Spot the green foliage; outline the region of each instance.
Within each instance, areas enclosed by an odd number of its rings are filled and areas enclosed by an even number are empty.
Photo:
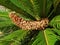
[[[55,16],[50,22],[50,25],[55,28],[60,29],[60,15],[57,15],[59,16]]]
[[[50,0],[51,1],[47,0],[46,1],[44,0],[37,0],[39,1],[35,0],[27,0],[29,1],[25,0],[19,0],[21,1],[17,0],[12,0],[10,1],[18,7],[25,11],[31,15],[37,19],[35,20],[40,20],[41,17],[46,17],[49,12],[50,8],[52,4],[52,1]],[[28,4],[28,2],[29,2],[29,3]],[[49,3],[48,4],[48,2],[49,2]],[[42,16],[43,15],[45,16]]]
[[[60,35],[59,37],[60,33],[58,33],[60,30],[52,28],[52,29],[49,28],[45,30],[45,34],[47,45],[56,45],[57,40],[58,42]]]
[[[5,1],[0,0],[0,5],[2,5],[10,9],[11,9],[11,11],[16,11],[18,15],[26,20],[40,20],[40,18],[45,18],[43,17],[47,18],[52,19],[49,23],[49,26],[51,27],[47,27],[45,30],[37,31],[39,30],[35,31],[23,30],[18,27],[14,25],[9,17],[9,15],[10,11],[7,12],[2,11],[4,12],[0,12],[0,45],[60,45],[59,41],[60,43],[60,15],[56,16],[56,15],[52,13],[57,11],[56,10],[56,9],[60,1],[60,0],[3,0]],[[52,16],[55,15],[55,17],[51,18],[50,17]]]
[[[31,15],[34,15],[32,11],[32,8],[29,2],[30,1],[24,0],[9,0],[18,7],[25,11]],[[20,5],[20,6],[19,7],[19,5]]]
[[[2,5],[12,10],[13,11],[15,11],[21,14],[19,15],[25,19],[26,19],[33,20],[31,19],[35,20],[35,18],[33,17],[25,11],[20,8],[19,8],[15,5],[9,0],[3,0],[5,1],[0,0],[0,5]],[[13,8],[12,9],[12,7],[13,7]]]
[[[46,45],[45,37],[44,36],[44,32],[42,31],[41,30],[35,38],[34,43],[33,41],[32,45]]]
[[[20,44],[21,41],[24,37],[28,31],[20,30],[16,30],[18,31],[15,31],[7,36],[5,36],[5,37],[0,39],[0,43],[3,45],[7,45],[5,44],[10,45],[12,45],[10,44],[14,45]],[[12,43],[10,43],[10,42],[11,42]]]
[[[8,15],[8,12],[2,12],[4,13],[0,12],[0,24],[1,26],[0,27],[4,27],[12,24],[12,23]],[[7,22],[8,22],[8,23],[7,24]]]

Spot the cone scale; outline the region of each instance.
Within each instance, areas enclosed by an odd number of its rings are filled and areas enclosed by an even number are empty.
[[[48,25],[49,20],[46,18],[44,18],[38,21],[29,21],[25,20],[20,17],[15,14],[17,13],[11,12],[9,15],[9,16],[12,20],[14,24],[21,28],[25,30],[36,30],[40,29],[41,30],[45,29]]]

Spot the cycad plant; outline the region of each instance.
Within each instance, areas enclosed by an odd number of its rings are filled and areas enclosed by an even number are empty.
[[[2,20],[2,22],[0,20],[1,23],[1,25],[0,30],[3,32],[0,32],[0,35],[2,35],[0,40],[0,45],[60,45],[59,41],[60,43],[60,11],[59,13],[55,13],[57,12],[57,7],[60,6],[60,0],[0,0],[0,5],[2,5],[11,10],[3,17],[7,17],[8,20],[4,20],[6,19]],[[11,11],[15,11],[15,13],[11,12],[13,13],[10,13]],[[2,24],[3,21],[5,23]],[[9,16],[9,12],[10,14]],[[8,17],[10,16],[10,18]],[[13,20],[13,24],[12,22]],[[7,33],[9,34],[6,34]]]

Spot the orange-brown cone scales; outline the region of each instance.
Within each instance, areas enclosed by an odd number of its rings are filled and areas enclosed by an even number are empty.
[[[44,28],[48,26],[48,24],[49,20],[46,18],[42,19],[39,21],[27,21],[17,16],[15,13],[11,12],[9,15],[9,16],[16,25],[21,28],[25,30],[33,30],[42,29],[46,29]]]

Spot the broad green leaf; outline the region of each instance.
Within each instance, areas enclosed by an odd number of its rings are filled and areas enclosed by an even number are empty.
[[[9,26],[9,25],[13,24],[8,15],[8,12],[2,12],[4,13],[0,12],[0,26],[1,24],[0,28],[5,26]]]
[[[37,18],[38,21],[40,18],[39,14],[40,16],[41,14],[41,9],[40,2],[41,4],[40,0],[30,0],[30,1],[32,5],[34,14]]]
[[[60,30],[55,28],[53,28],[52,31],[57,37],[60,41]]]
[[[24,18],[30,19],[31,21],[31,19],[35,20],[35,18],[33,17],[25,11],[15,5],[9,0],[3,0],[5,1],[0,0],[0,5],[2,5],[12,10],[12,11],[16,11],[16,12],[20,13],[20,15]],[[12,9],[12,7],[13,7],[13,8]]]
[[[4,33],[0,35],[1,39],[4,35],[5,36],[11,33],[12,32],[14,31],[12,30],[20,29],[18,27],[13,24],[8,15],[8,12],[0,12],[0,32]],[[7,32],[8,32],[8,33],[7,34]]]
[[[36,19],[40,19],[38,18],[41,17],[39,18],[44,17],[48,16],[48,14],[50,10],[52,4],[52,0],[30,0],[32,4],[33,10],[36,17],[39,17]]]
[[[50,26],[51,26],[55,28],[60,29],[60,15],[56,16],[50,21]]]
[[[45,17],[46,15],[45,16],[46,8],[46,4],[47,0],[29,0],[31,1],[34,12],[35,16],[37,16],[38,18],[37,19],[39,20],[39,15],[41,17]]]
[[[60,40],[60,38],[58,37],[60,37],[59,34],[60,36],[60,32],[57,31],[60,31],[60,30],[56,29],[52,29],[48,28],[43,31],[40,31],[36,37],[32,45],[55,45],[58,40]],[[54,34],[57,33],[59,35]]]
[[[15,45],[20,44],[21,40],[25,37],[28,31],[27,30],[23,31],[25,30],[19,30],[15,31],[12,33],[0,39],[0,44],[3,45],[10,45],[8,44]]]
[[[28,0],[10,0],[11,2],[15,4],[15,5],[23,10],[24,10],[30,14],[33,15],[32,7],[31,6]]]
[[[33,43],[31,44],[34,45],[46,45],[46,43],[44,35],[45,35],[44,32],[45,31],[40,31],[36,37]]]
[[[29,1],[25,0],[19,0],[21,1],[17,0],[11,0],[11,2],[15,4],[15,5],[28,13],[34,17],[38,20],[40,20],[41,15],[42,17],[46,17],[46,16],[48,13],[52,4],[52,1],[50,0],[51,1],[47,0],[27,0]],[[29,2],[29,3],[28,4],[28,2]]]
[[[49,11],[52,4],[52,1],[51,0],[29,0],[27,1],[27,0],[22,0],[20,1],[20,0],[4,0],[4,1],[0,0],[0,4],[14,11],[18,12],[18,13],[20,13],[20,14],[23,18],[25,18],[25,19],[27,18],[27,19],[32,19],[35,20],[35,19],[40,20],[40,17],[46,17]],[[10,4],[8,5],[8,4]],[[11,7],[11,6],[13,6]],[[12,7],[14,7],[12,8]],[[24,5],[23,4],[24,4]]]
[[[33,12],[32,7],[29,1],[30,0],[10,0],[13,4],[25,11],[32,16],[34,17],[36,17],[32,15],[34,15]]]
[[[58,34],[60,35],[60,33],[57,32],[60,31],[60,30],[57,29],[47,29],[46,28],[45,33],[46,37],[45,35],[46,39],[47,45],[53,45],[57,44],[58,45],[58,43],[56,43],[59,39],[58,35],[54,33],[59,33]],[[55,32],[54,31],[54,30],[57,31]],[[53,31],[52,31],[52,30],[53,30]]]

